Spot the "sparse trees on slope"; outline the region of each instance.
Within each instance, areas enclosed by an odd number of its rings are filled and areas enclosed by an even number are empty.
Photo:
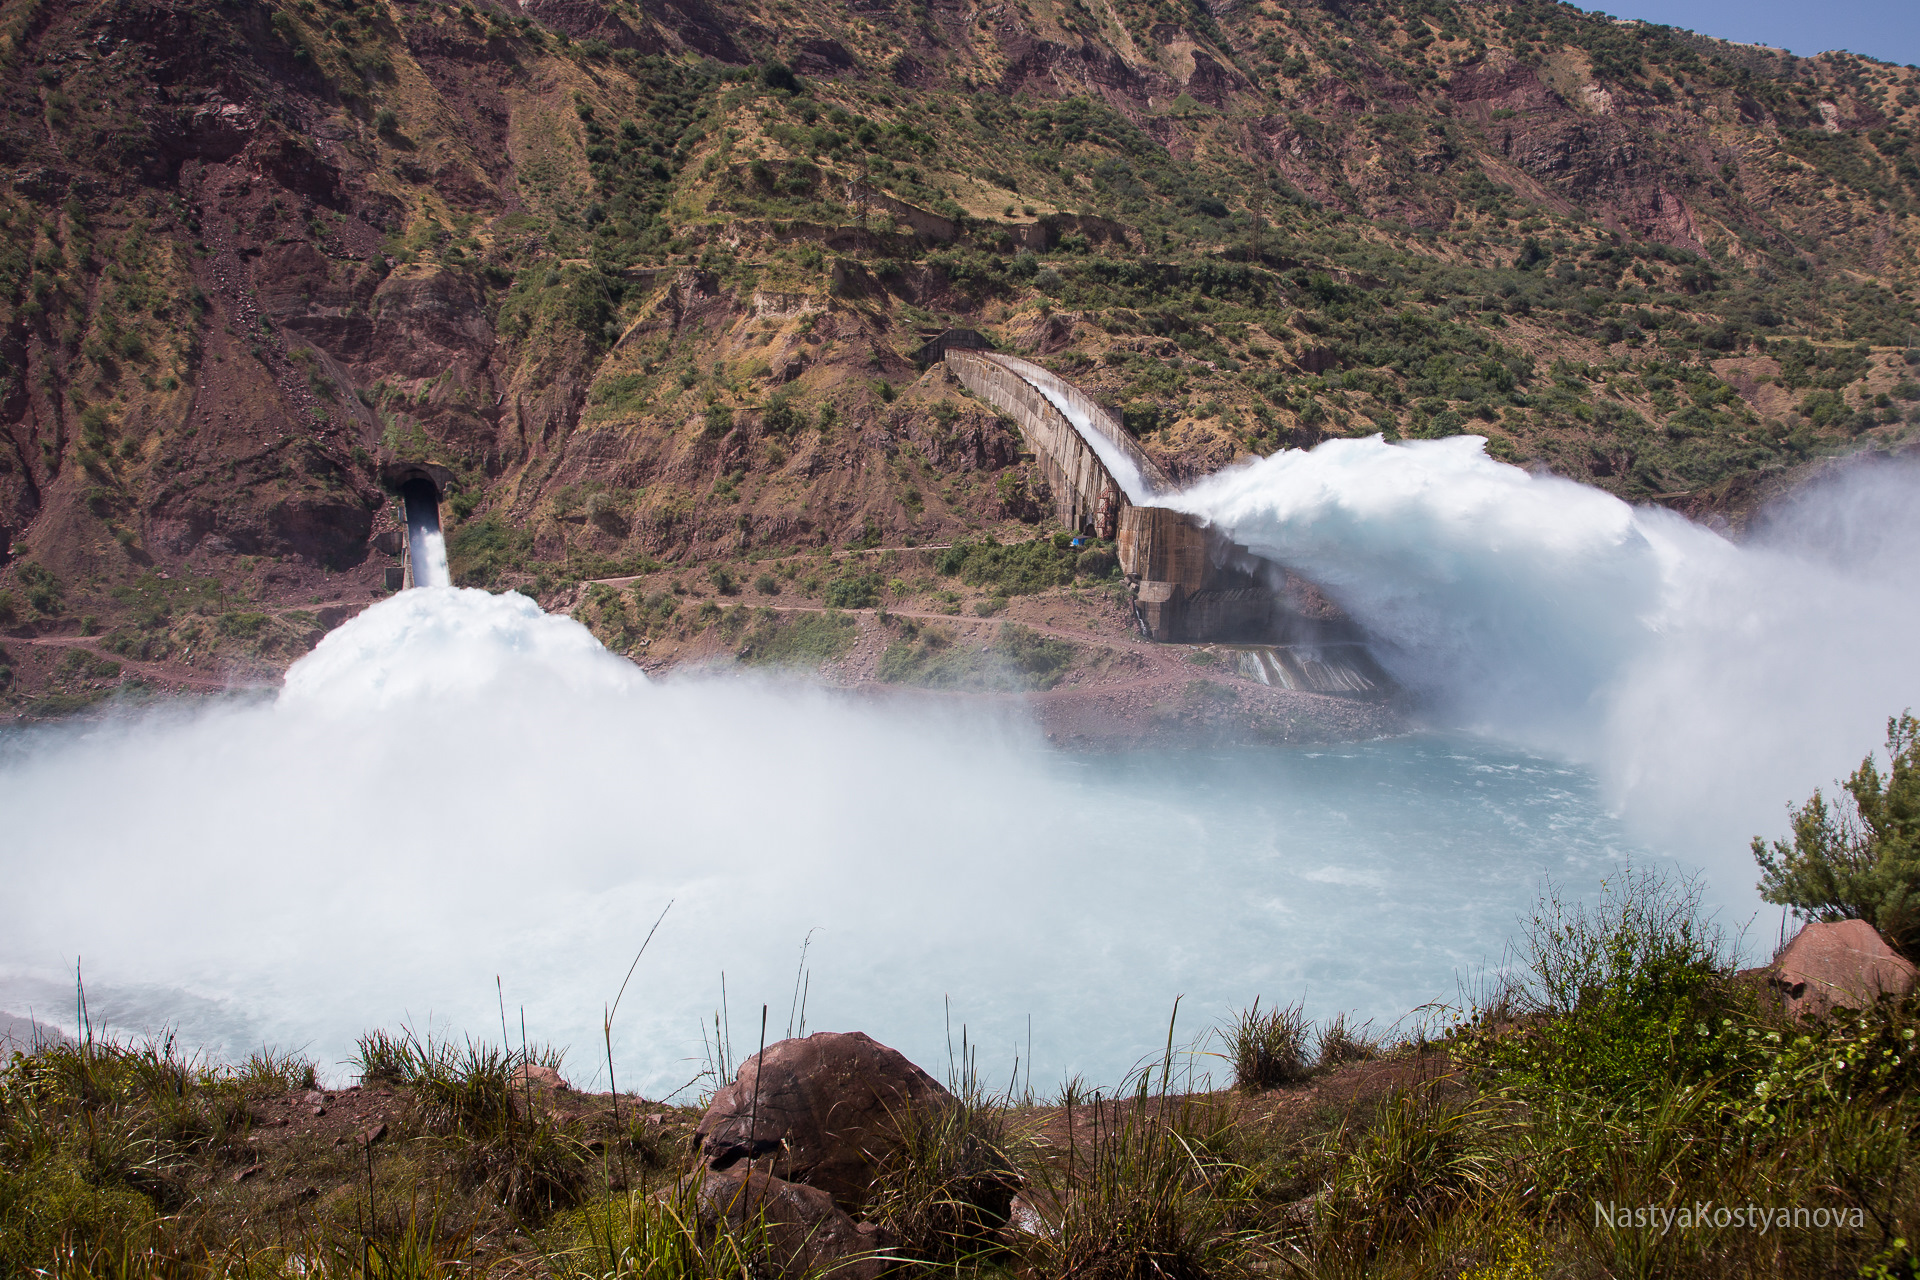
[[[1873,924],[1894,946],[1911,956],[1920,951],[1920,721],[1909,711],[1888,721],[1888,765],[1885,777],[1871,754],[1843,784],[1847,795],[1829,802],[1818,789],[1804,806],[1791,808],[1792,842],[1753,840],[1752,849],[1763,873],[1759,888],[1767,901],[1789,906],[1801,917],[1825,921],[1858,918]]]

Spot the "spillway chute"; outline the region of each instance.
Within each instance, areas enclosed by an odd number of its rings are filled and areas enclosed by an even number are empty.
[[[1238,544],[1203,518],[1175,505],[1180,497],[1172,480],[1092,396],[1036,363],[954,342],[942,345],[941,358],[952,375],[976,395],[1011,417],[1031,447],[1055,505],[1055,517],[1072,530],[1114,540],[1121,569],[1133,586],[1135,616],[1142,634],[1154,641],[1196,643],[1224,642],[1267,646],[1265,659],[1251,660],[1245,674],[1272,686],[1365,696],[1385,696],[1393,684],[1367,652],[1360,630],[1314,586],[1285,566]]]
[[[401,588],[452,586],[440,517],[440,503],[453,482],[453,473],[441,465],[413,462],[391,462],[382,467],[382,479],[399,500],[406,526],[401,577]]]

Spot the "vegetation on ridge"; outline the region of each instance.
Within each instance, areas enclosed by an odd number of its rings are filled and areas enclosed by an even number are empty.
[[[122,593],[145,579],[214,581],[238,614],[364,602],[381,590],[395,516],[380,464],[429,460],[456,477],[445,511],[456,580],[554,595],[585,579],[831,547],[1023,540],[1046,506],[1010,425],[910,356],[947,325],[1037,356],[1109,403],[1172,475],[1190,479],[1242,456],[1346,435],[1485,436],[1494,454],[1693,511],[1745,509],[1791,468],[1838,450],[1904,447],[1920,404],[1914,352],[1920,91],[1915,71],[1840,52],[1806,59],[1532,0],[1250,4],[1219,13],[1143,0],[1039,0],[976,23],[941,7],[831,8],[785,0],[724,0],[710,9],[273,0],[217,7],[48,0],[0,22],[0,154],[17,178],[0,200],[0,626],[82,639],[91,616],[134,676],[202,656],[280,666],[307,632],[184,636]],[[3,697],[85,696],[101,679],[21,660]]]

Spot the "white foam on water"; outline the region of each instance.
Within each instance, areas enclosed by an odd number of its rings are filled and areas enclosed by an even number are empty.
[[[1750,545],[1740,545],[1664,509],[1631,506],[1597,489],[1494,461],[1478,436],[1393,444],[1378,437],[1330,441],[1309,452],[1289,451],[1214,476],[1164,501],[1212,521],[1236,541],[1319,582],[1375,636],[1377,654],[1438,720],[1590,761],[1624,814],[1666,845],[1696,847],[1730,889],[1752,880],[1741,834],[1778,828],[1782,807],[1849,768],[1881,738],[1886,717],[1920,701],[1920,667],[1910,655],[1920,616],[1920,466],[1892,463],[1844,467],[1779,511]]]
[[[350,620],[293,667],[277,700],[186,706],[0,736],[0,873],[12,907],[0,940],[0,1008],[71,1022],[73,962],[83,959],[92,1011],[125,1033],[177,1025],[183,1041],[232,1056],[264,1043],[308,1049],[337,1080],[359,1031],[410,1021],[482,1036],[497,1026],[496,974],[537,1037],[572,1046],[575,1078],[601,1081],[599,1021],[648,927],[669,899],[675,904],[629,990],[614,1034],[622,1082],[658,1096],[699,1070],[700,1030],[727,977],[738,1057],[761,1002],[777,1035],[787,1027],[800,939],[813,929],[810,1027],[866,1031],[940,1070],[947,1004],[1008,1070],[1032,1014],[1036,1083],[1046,1088],[1071,1069],[1109,1083],[1157,1045],[1176,996],[1195,1031],[1262,994],[1389,1020],[1451,989],[1453,972],[1496,953],[1542,873],[1590,883],[1630,851],[1577,770],[1484,743],[1440,747],[1412,740],[1308,752],[1179,753],[1082,759],[1051,753],[1023,721],[944,713],[927,704],[882,708],[811,689],[729,677],[650,682],[575,624],[516,596],[440,588],[402,592]],[[1402,926],[1394,952],[1355,965],[1351,946],[1384,916]],[[1472,780],[1482,764],[1497,771],[1493,790]]]
[[[379,710],[410,703],[444,706],[491,697],[516,698],[630,693],[647,682],[638,668],[606,650],[585,627],[567,616],[548,614],[525,595],[443,587],[424,587],[397,594],[323,637],[314,651],[290,667],[278,703],[284,713],[344,714]]]
[[[520,597],[436,587],[402,593],[353,618],[292,668],[276,700],[194,704],[0,735],[0,873],[10,908],[0,935],[0,1008],[71,1022],[72,964],[84,957],[92,1007],[123,1031],[178,1025],[185,1041],[233,1054],[259,1044],[306,1047],[337,1080],[358,1031],[413,1020],[480,1035],[497,1024],[495,975],[538,1037],[572,1045],[575,1077],[596,1079],[600,1016],[661,906],[676,903],[628,993],[614,1037],[623,1082],[659,1095],[692,1078],[725,971],[739,1057],[758,1003],[783,1032],[801,937],[814,935],[809,1026],[865,1030],[939,1070],[946,1004],[1009,1064],[1032,1014],[1037,1085],[1074,1070],[1106,1083],[1158,1045],[1175,996],[1197,1029],[1262,995],[1391,1021],[1498,953],[1544,874],[1580,892],[1628,858],[1665,851],[1710,868],[1716,897],[1740,910],[1753,904],[1745,836],[1780,831],[1783,805],[1855,764],[1891,712],[1920,700],[1912,661],[1920,514],[1910,469],[1851,469],[1788,506],[1750,546],[1579,486],[1501,466],[1468,440],[1397,446],[1341,441],[1218,476],[1178,500],[1320,581],[1381,638],[1382,655],[1443,721],[1540,748],[1462,734],[1296,751],[1165,752],[1083,759],[1049,752],[1025,722],[892,705],[728,675],[650,683],[578,625]]]

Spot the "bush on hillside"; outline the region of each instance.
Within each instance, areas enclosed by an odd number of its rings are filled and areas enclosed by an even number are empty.
[[[840,612],[781,614],[772,610],[760,610],[758,622],[746,637],[746,651],[741,660],[748,665],[817,665],[843,657],[857,638],[858,624],[852,616]]]
[[[1078,574],[1097,579],[1106,577],[1116,562],[1110,550],[1099,544],[1083,550],[1072,547],[1070,534],[1058,534],[1005,546],[990,535],[978,542],[958,543],[942,552],[934,564],[941,575],[956,576],[970,586],[990,588],[1004,596],[1037,593],[1056,586],[1070,585]]]
[[[826,585],[825,602],[831,609],[859,609],[870,608],[878,601],[883,584],[881,574],[870,571],[848,570]]]
[[[1870,754],[1842,785],[1846,795],[1830,804],[1817,788],[1805,805],[1791,809],[1792,842],[1753,840],[1752,851],[1763,872],[1759,888],[1767,901],[1789,907],[1803,919],[1827,921],[1856,918],[1871,922],[1894,946],[1911,956],[1920,955],[1920,723],[1910,711],[1887,721],[1888,769],[1884,776]]]
[[[1637,1099],[1664,1085],[1696,1081],[1728,1068],[1738,1050],[1735,1014],[1744,998],[1730,982],[1734,956],[1722,930],[1701,912],[1701,886],[1695,879],[1670,880],[1653,871],[1633,869],[1606,885],[1597,905],[1570,903],[1549,889],[1527,924],[1520,948],[1526,974],[1482,1012],[1484,1034],[1472,1039],[1464,1056],[1498,1076],[1554,1094],[1588,1094],[1623,1100]]]

